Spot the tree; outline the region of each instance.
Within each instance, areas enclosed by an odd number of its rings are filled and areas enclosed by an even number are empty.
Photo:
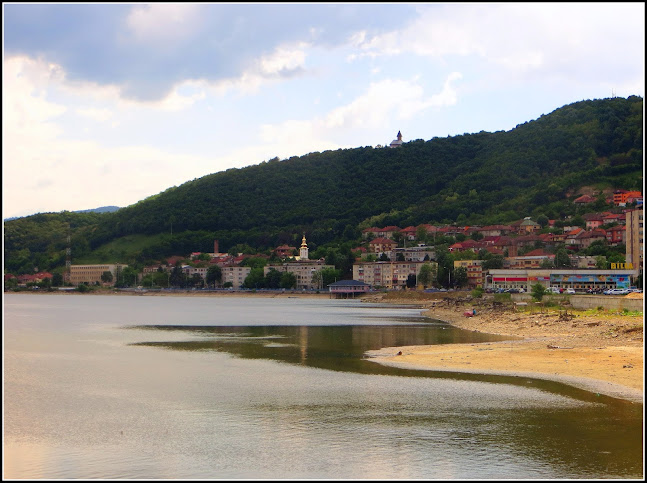
[[[207,270],[206,279],[206,283],[210,286],[216,286],[222,282],[222,268],[217,265],[211,265]]]
[[[152,283],[159,287],[163,287],[170,288],[170,273],[163,271],[161,272],[154,272],[152,275]]]
[[[538,302],[542,300],[543,296],[547,293],[546,289],[543,285],[539,283],[536,283],[532,285],[531,290],[531,295],[534,300],[538,301]]]
[[[138,273],[136,269],[132,267],[128,266],[122,269],[118,282],[120,283],[120,286],[130,287],[136,285],[138,277]]]
[[[281,275],[280,282],[280,287],[285,289],[289,289],[296,288],[297,282],[296,276],[293,273],[289,272],[285,272]]]
[[[540,268],[554,268],[554,264],[552,260],[550,258],[546,258],[542,260],[540,264]]]
[[[171,286],[176,287],[183,287],[186,285],[185,276],[184,271],[183,273],[182,266],[178,260],[175,265],[170,274],[169,282]]]
[[[600,255],[596,257],[596,261],[595,268],[600,269],[607,269],[607,264],[606,257],[601,255]]]
[[[111,283],[113,280],[113,276],[112,272],[108,271],[104,271],[101,276],[101,278],[102,282],[107,283]]]
[[[195,287],[201,287],[204,285],[204,281],[202,277],[197,273],[194,273],[189,279],[187,282],[188,286]]]
[[[276,289],[280,287],[282,273],[275,269],[271,268],[265,277],[265,287],[272,289]]]
[[[454,271],[454,285],[460,287],[467,285],[468,281],[468,277],[467,270],[465,267],[457,267]]]
[[[544,228],[548,225],[549,221],[548,217],[547,216],[542,214],[537,217],[537,223],[542,227],[540,228]]]
[[[568,253],[565,248],[561,248],[556,250],[555,254],[554,263],[556,268],[571,267],[571,261]]]
[[[312,284],[316,287],[322,289],[326,288],[329,284],[333,283],[341,278],[341,271],[333,268],[324,268],[313,273]]]
[[[499,269],[503,268],[503,261],[504,257],[501,255],[492,255],[482,263],[482,270],[487,271],[491,269]]]
[[[416,240],[420,243],[427,243],[428,233],[425,227],[423,226],[419,226],[416,230]]]
[[[257,288],[265,288],[265,281],[264,272],[262,267],[255,267],[250,270],[250,272],[243,283],[243,287],[252,289]]]
[[[422,284],[425,288],[431,285],[433,280],[435,279],[435,275],[433,267],[430,263],[424,263],[420,269],[417,279],[418,283]]]
[[[64,282],[63,275],[59,272],[55,272],[53,275],[52,282],[52,286],[62,286]]]
[[[409,274],[406,281],[406,287],[409,288],[415,288],[416,286],[416,275],[414,274]]]

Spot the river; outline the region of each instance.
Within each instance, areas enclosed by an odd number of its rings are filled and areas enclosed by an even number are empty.
[[[4,294],[4,479],[484,479],[643,478],[643,405],[602,396],[558,383],[526,378],[405,370],[387,367],[366,360],[365,351],[389,346],[485,342],[503,338],[465,331],[421,317],[419,309],[331,299],[244,297],[164,297],[55,294]]]

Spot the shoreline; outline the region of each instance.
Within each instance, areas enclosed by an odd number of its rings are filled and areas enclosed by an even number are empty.
[[[466,318],[464,311],[473,307],[469,304],[453,306],[436,301],[422,300],[408,302],[422,307],[422,315],[430,319],[439,320],[461,329],[490,334],[508,336],[513,340],[496,342],[389,347],[366,352],[369,361],[393,367],[421,370],[527,377],[555,381],[593,392],[644,404],[644,370],[643,317],[630,317],[618,314],[580,315],[562,320],[557,312],[497,312],[478,307],[476,316]],[[382,303],[404,303],[396,297],[382,297]]]

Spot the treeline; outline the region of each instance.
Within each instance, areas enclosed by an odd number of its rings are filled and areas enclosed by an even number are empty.
[[[577,209],[566,197],[586,185],[608,188],[642,189],[643,155],[643,98],[633,96],[576,102],[506,132],[488,132],[407,142],[397,149],[364,147],[312,153],[284,160],[275,159],[242,169],[231,169],[187,182],[112,213],[75,214],[95,217],[83,225],[68,213],[33,216],[5,222],[5,268],[24,269],[31,264],[59,266],[64,259],[67,223],[72,221],[72,250],[79,257],[126,235],[153,235],[156,241],[141,252],[139,258],[143,259],[193,251],[210,251],[216,238],[224,252],[240,244],[259,250],[283,244],[297,244],[304,232],[315,247],[359,239],[360,229],[370,226],[460,223],[485,225],[511,222],[527,216],[543,215],[554,220],[577,214]]]

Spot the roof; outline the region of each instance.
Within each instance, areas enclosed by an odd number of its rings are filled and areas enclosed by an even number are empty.
[[[329,287],[332,286],[338,287],[349,286],[369,286],[369,285],[362,281],[352,280],[341,280],[336,282],[335,282],[328,285]]]
[[[370,241],[369,244],[370,245],[384,244],[397,245],[397,243],[393,240],[386,238],[381,237],[383,238],[376,238]]]

